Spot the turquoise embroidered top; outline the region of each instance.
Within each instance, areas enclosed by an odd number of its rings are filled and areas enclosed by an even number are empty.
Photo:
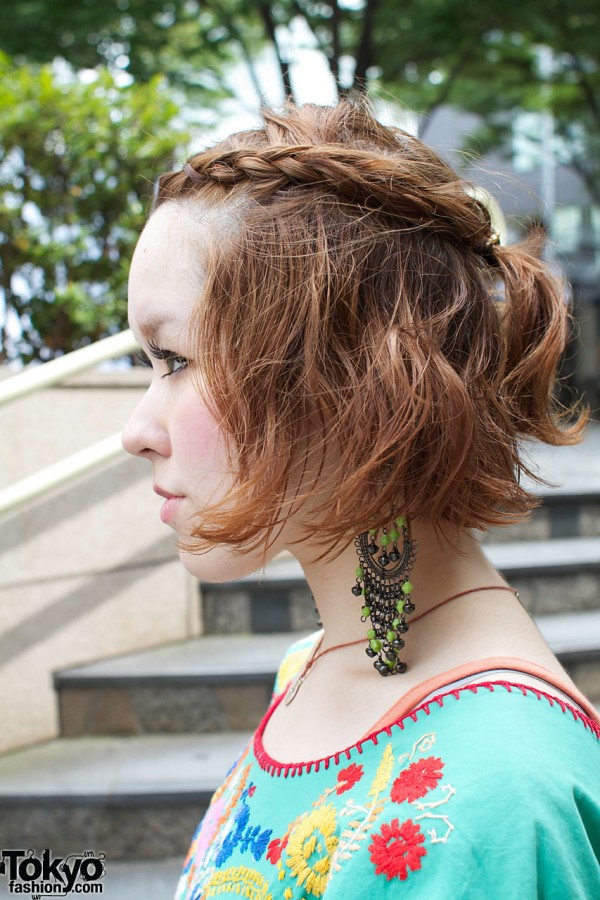
[[[394,898],[505,900],[591,900],[600,896],[600,729],[592,720],[541,691],[506,681],[495,681],[440,693],[393,725],[333,757],[308,763],[282,765],[269,757],[261,744],[264,727],[281,696],[277,696],[256,734],[219,789],[193,839],[176,894],[176,900],[192,900],[233,895],[254,900],[340,900]]]

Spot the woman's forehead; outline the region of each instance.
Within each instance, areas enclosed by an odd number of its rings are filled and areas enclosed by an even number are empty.
[[[202,279],[202,246],[207,237],[204,226],[199,223],[190,223],[189,217],[179,211],[173,203],[173,209],[160,207],[152,216],[141,235],[132,260],[129,279],[129,317],[132,328],[137,332],[146,336],[154,336],[172,323],[180,324],[181,318],[189,315],[198,297]]]

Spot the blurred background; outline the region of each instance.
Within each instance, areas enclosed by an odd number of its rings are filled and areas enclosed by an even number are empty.
[[[415,132],[448,155],[464,174],[496,194],[507,217],[512,240],[534,227],[548,234],[547,256],[567,275],[579,327],[564,372],[597,408],[599,383],[600,111],[600,44],[597,39],[598,8],[594,0],[524,0],[520,3],[432,0],[428,3],[392,0],[281,0],[275,4],[251,0],[92,0],[2,0],[0,38],[0,348],[1,362],[45,360],[119,330],[126,324],[126,269],[156,175],[208,141],[255,123],[257,106],[290,97],[301,102],[332,103],[338,97],[366,89],[383,119]]]
[[[169,898],[195,825],[213,792],[267,705],[278,661],[291,640],[316,628],[313,605],[301,572],[290,557],[273,561],[266,572],[232,585],[200,585],[182,569],[170,530],[161,525],[146,463],[123,455],[118,433],[148,385],[148,370],[132,365],[135,343],[125,331],[128,264],[147,212],[156,176],[220,137],[257,124],[260,104],[280,104],[285,98],[327,104],[359,90],[368,92],[381,119],[421,136],[449,159],[465,178],[489,191],[502,207],[509,243],[535,231],[575,313],[572,336],[562,367],[562,399],[582,395],[596,415],[600,404],[600,49],[597,0],[278,0],[0,0],[0,847],[30,847],[65,854],[87,849],[108,854],[104,895],[110,900]],[[596,423],[576,448],[527,447],[530,466],[554,483],[536,487],[542,504],[528,522],[486,536],[485,551],[513,586],[578,686],[600,706],[600,426]]]

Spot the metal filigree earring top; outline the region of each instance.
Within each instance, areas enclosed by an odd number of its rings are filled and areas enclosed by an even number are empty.
[[[359,561],[356,571],[356,583],[352,589],[352,594],[363,599],[361,622],[370,620],[371,626],[367,632],[367,655],[374,659],[374,668],[383,676],[405,673],[407,664],[399,659],[399,654],[406,644],[402,636],[409,630],[405,617],[415,611],[415,606],[411,601],[412,585],[408,577],[416,558],[417,542],[410,539],[406,516],[396,516],[390,528],[372,529],[357,536],[355,540]]]

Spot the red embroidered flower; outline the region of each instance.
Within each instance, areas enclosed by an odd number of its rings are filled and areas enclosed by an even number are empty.
[[[287,836],[283,839],[275,839],[269,842],[267,853],[267,859],[275,866],[279,861],[282,853],[287,845],[289,836]]]
[[[351,789],[363,776],[363,766],[352,763],[349,767],[339,771],[338,776],[338,783],[336,789],[337,794],[339,795]]]
[[[399,819],[394,819],[389,825],[384,823],[381,828],[380,834],[373,834],[369,849],[371,861],[375,864],[377,874],[386,874],[388,881],[397,876],[400,880],[406,880],[409,870],[416,871],[421,868],[421,857],[427,854],[426,848],[419,846],[425,841],[425,837],[420,830],[419,826],[408,820],[399,826]]]
[[[418,760],[410,765],[407,769],[403,770],[393,784],[391,792],[391,799],[395,802],[400,803],[406,800],[410,802],[425,795],[430,790],[435,788],[442,775],[444,764],[441,759],[434,757],[427,758]]]
[[[251,784],[248,789],[248,794],[251,798],[253,796],[256,790],[256,785],[252,784]]]

